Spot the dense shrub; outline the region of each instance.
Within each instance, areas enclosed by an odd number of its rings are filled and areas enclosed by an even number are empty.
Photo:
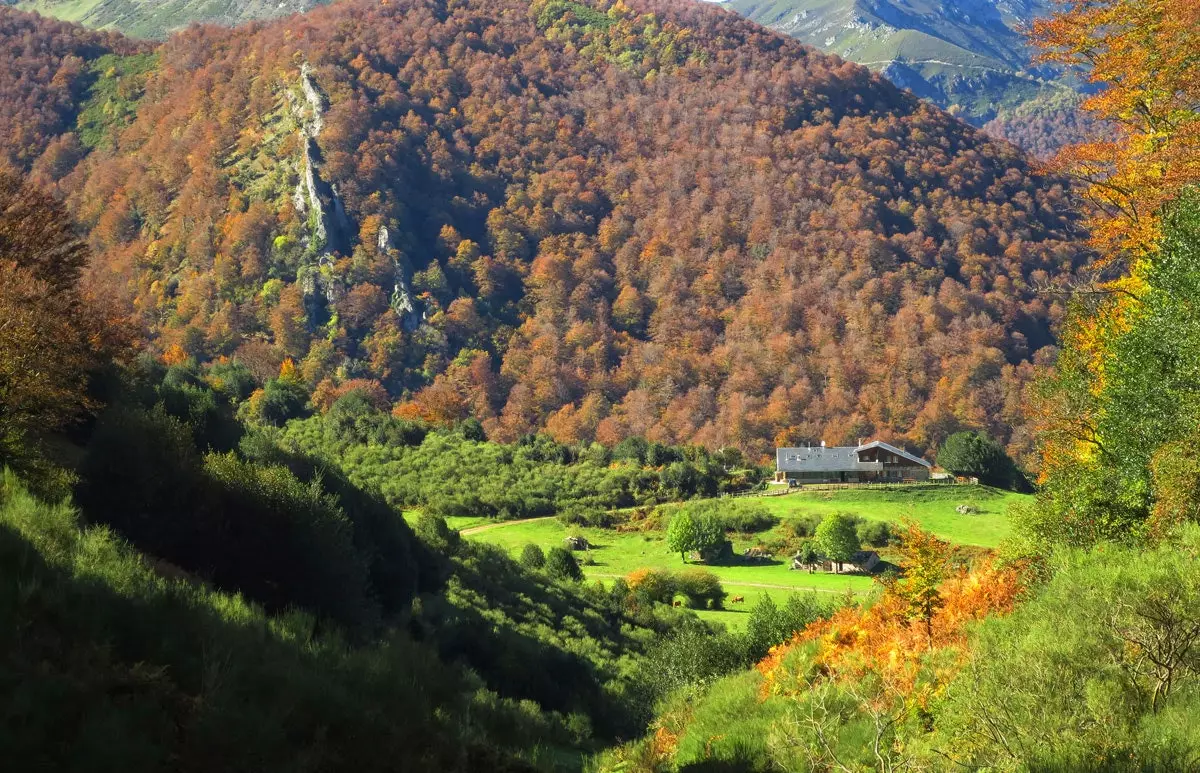
[[[671,463],[690,468],[666,474],[637,462],[635,453],[611,466],[602,446],[567,446],[543,436],[528,436],[515,444],[502,444],[468,439],[463,433],[398,420],[348,396],[337,402],[327,415],[287,423],[279,441],[292,451],[325,459],[341,467],[356,484],[378,490],[394,507],[417,507],[444,517],[464,516],[515,519],[561,514],[568,524],[610,526],[614,509],[711,494],[727,473],[702,450],[692,451],[690,460]]]
[[[313,616],[296,611],[272,618],[239,595],[220,594],[195,581],[163,579],[179,572],[136,553],[106,528],[80,529],[69,505],[50,506],[34,500],[10,474],[0,478],[0,617],[0,651],[5,652],[0,681],[7,702],[0,710],[0,743],[7,765],[19,770],[252,770],[272,773],[305,769],[358,772],[403,769],[528,771],[531,767],[517,760],[545,743],[568,745],[578,738],[569,717],[530,709],[484,689],[476,678],[439,660],[435,649],[399,634],[388,634],[378,645],[349,647],[336,635],[321,636]]]
[[[689,606],[695,609],[721,609],[725,598],[727,594],[724,590],[717,575],[705,570],[696,568],[682,571],[676,575],[676,591],[686,597]]]
[[[582,571],[574,555],[567,549],[555,546],[547,550],[545,567],[547,574],[554,579],[570,580],[575,581],[581,580],[583,576]]]
[[[856,524],[856,533],[861,544],[874,547],[886,547],[892,543],[895,537],[892,524],[884,521],[862,520]]]
[[[538,545],[531,543],[524,546],[521,555],[520,561],[523,566],[530,569],[540,569],[546,566],[546,555]]]
[[[1200,531],[1192,525],[1181,536],[1150,549],[1104,545],[1089,553],[1072,553],[1044,590],[1007,617],[986,621],[976,632],[970,665],[951,685],[935,716],[938,741],[959,764],[1002,770],[1030,769],[1163,770],[1192,769],[1200,755],[1200,741],[1193,722],[1200,706],[1200,573],[1196,569]]]
[[[787,526],[796,537],[801,538],[811,538],[815,537],[817,528],[821,522],[821,516],[814,514],[791,518],[787,519]]]
[[[651,602],[670,604],[677,591],[677,580],[674,573],[662,570],[650,569],[638,569],[628,575],[627,580],[629,588],[636,596]]]
[[[308,392],[304,385],[292,379],[279,378],[267,381],[262,391],[251,403],[254,407],[257,417],[267,424],[281,426],[291,419],[300,417],[306,413],[309,396]]]

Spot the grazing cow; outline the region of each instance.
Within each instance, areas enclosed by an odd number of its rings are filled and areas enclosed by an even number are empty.
[[[672,602],[672,606],[675,607],[679,607],[681,606],[681,602],[682,601],[676,600]]]
[[[733,603],[744,603],[745,601],[744,596],[735,596],[731,599]]]

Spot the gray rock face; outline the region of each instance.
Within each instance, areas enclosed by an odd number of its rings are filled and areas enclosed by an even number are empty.
[[[403,267],[399,261],[395,259],[394,287],[390,305],[401,319],[402,327],[406,332],[411,333],[418,329],[423,322],[424,316],[412,295]],[[377,238],[377,250],[382,254],[388,254],[395,249],[390,233],[386,226],[381,226]]]
[[[353,229],[336,188],[320,177],[320,152],[317,140],[324,125],[325,100],[315,84],[310,66],[305,62],[300,69],[302,101],[293,101],[292,110],[298,122],[303,156],[302,179],[293,197],[297,210],[308,215],[312,231],[311,238],[322,258],[335,252],[347,255]]]

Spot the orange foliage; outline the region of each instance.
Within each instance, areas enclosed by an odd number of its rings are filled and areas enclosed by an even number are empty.
[[[913,693],[928,649],[942,650],[951,655],[942,667],[953,671],[965,661],[966,624],[992,614],[1010,613],[1023,587],[1017,569],[987,561],[969,571],[962,570],[951,573],[939,586],[939,601],[928,626],[912,617],[909,600],[889,587],[878,601],[867,608],[847,607],[795,634],[790,642],[775,647],[756,667],[764,677],[763,694],[790,695],[805,690],[812,676],[792,671],[787,657],[799,648],[813,647],[809,662],[815,666],[818,679],[858,679],[868,672],[878,674],[890,688],[921,701],[924,697]]]
[[[1063,149],[1053,166],[1071,172],[1087,182],[1086,192],[1102,213],[1091,219],[1093,240],[1110,258],[1124,252],[1142,253],[1156,242],[1161,209],[1184,187],[1200,181],[1200,71],[1200,4],[1192,0],[1066,0],[1065,8],[1053,17],[1035,22],[1032,39],[1042,50],[1041,60],[1086,66],[1089,80],[1104,86],[1084,102],[1083,109],[1120,128],[1117,139],[1083,143]]]
[[[255,374],[291,355],[310,384],[334,377],[347,361],[396,397],[417,394],[406,413],[448,422],[468,411],[499,441],[548,428],[564,440],[615,442],[634,433],[665,442],[738,447],[760,458],[783,427],[790,442],[882,437],[927,450],[966,425],[1028,447],[1019,396],[1062,311],[1060,300],[1035,291],[1083,263],[1066,190],[1032,174],[1024,156],[912,100],[870,71],[830,58],[708,4],[671,0],[583,1],[614,14],[606,34],[584,33],[563,17],[540,28],[527,0],[410,1],[390,4],[331,4],[300,17],[235,28],[192,26],[161,47],[147,94],[110,149],[90,153],[69,138],[87,71],[79,56],[117,46],[115,40],[0,8],[0,129],[0,159],[35,165],[76,211],[104,274],[117,277],[161,349],[188,333],[185,349],[195,355],[231,355],[255,341]],[[296,207],[285,170],[299,168],[303,145],[274,125],[281,101],[296,93],[303,61],[328,102],[318,146],[321,182],[339,194],[325,255],[314,254],[311,214]]]
[[[168,347],[161,357],[163,363],[168,366],[173,366],[180,365],[188,360],[188,355],[181,345],[177,343]]]

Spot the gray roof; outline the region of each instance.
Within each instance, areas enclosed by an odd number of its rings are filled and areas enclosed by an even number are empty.
[[[875,448],[880,448],[895,454],[915,464],[927,467],[932,467],[927,461],[881,441],[874,441],[863,445],[852,447],[802,447],[777,449],[777,470],[787,472],[877,472],[883,470],[883,465],[878,462],[864,462],[859,460],[859,452]]]
[[[917,456],[882,441],[873,441],[857,447],[856,451],[861,451],[876,448],[880,448],[900,456],[924,467],[931,468],[932,466],[929,462]]]

